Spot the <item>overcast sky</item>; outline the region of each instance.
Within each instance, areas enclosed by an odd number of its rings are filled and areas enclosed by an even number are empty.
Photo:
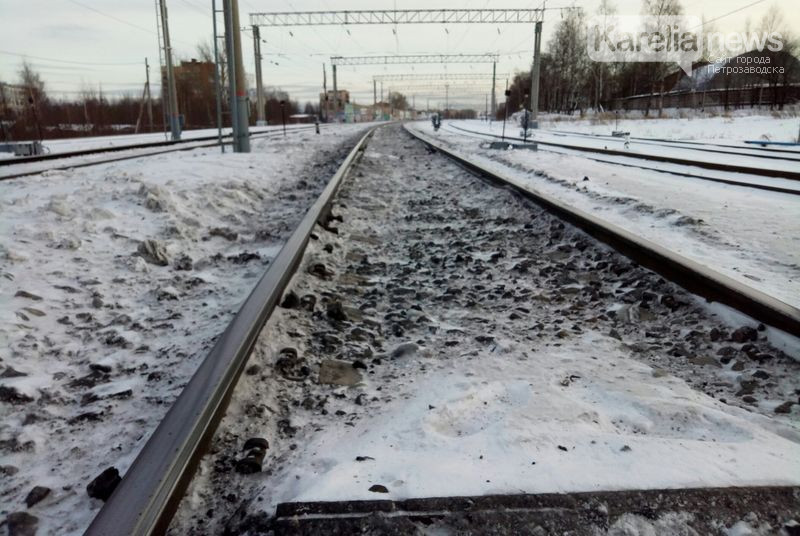
[[[88,85],[102,85],[105,92],[140,93],[145,78],[144,57],[150,58],[152,79],[157,80],[158,53],[154,0],[0,0],[0,81],[14,81],[23,55],[42,73],[51,94],[72,96]],[[299,101],[316,100],[322,84],[322,66],[333,55],[446,54],[500,52],[499,74],[528,69],[532,55],[533,30],[530,25],[512,24],[500,26],[488,25],[399,25],[394,34],[392,26],[262,28],[265,85],[282,87]],[[239,0],[243,26],[247,25],[250,12],[331,10],[335,9],[524,8],[539,7],[542,1],[492,0]],[[744,7],[714,23],[725,31],[743,31],[748,17],[755,25],[771,4],[781,7],[787,27],[800,29],[800,11],[796,0],[764,0],[751,7],[755,0],[683,0],[686,14],[713,19]],[[178,59],[194,58],[197,43],[212,40],[211,0],[167,0],[173,45]],[[372,101],[372,76],[377,74],[442,72],[491,73],[491,65],[446,65],[339,67],[339,88],[348,89],[358,103]],[[486,85],[474,84],[468,88],[451,88],[451,103],[483,101]],[[579,4],[592,16],[601,0],[548,0],[547,8]],[[642,0],[613,0],[620,14],[640,14]],[[251,33],[243,32],[245,67],[250,74],[254,71]],[[543,41],[547,42],[560,15],[558,11],[546,12]],[[404,92],[433,102],[443,97],[437,89],[422,89]]]

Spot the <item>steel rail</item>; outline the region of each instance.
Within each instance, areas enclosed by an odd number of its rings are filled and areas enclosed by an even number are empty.
[[[149,152],[141,153],[85,162],[81,162],[70,164],[65,164],[52,167],[8,175],[0,175],[0,181],[8,180],[45,173],[51,171],[63,171],[76,168],[80,168],[134,159],[160,155],[175,152],[187,151],[202,148],[216,147],[219,146],[218,138],[213,136],[214,143],[204,143],[200,142],[190,145]],[[282,131],[266,131],[250,135],[251,139],[260,138],[265,138],[270,139],[283,137]],[[314,127],[303,127],[288,130],[289,133],[302,130],[306,130]],[[108,151],[97,150],[86,154],[101,154]],[[196,140],[186,140],[179,143],[189,143]]]
[[[800,310],[773,297],[746,285],[609,222],[573,207],[551,196],[535,190],[523,182],[499,171],[490,171],[475,160],[456,153],[430,137],[414,130],[405,125],[407,132],[475,174],[504,187],[509,187],[565,221],[575,226],[641,265],[657,273],[693,293],[712,301],[716,301],[732,307],[757,320],[796,336],[800,336]]]
[[[351,151],[319,197],[311,207],[257,284],[240,309],[135,459],[117,488],[99,512],[87,530],[87,536],[145,535],[164,534],[184,493],[224,414],[242,371],[262,329],[277,304],[303,257],[310,236],[316,224],[328,215],[333,198],[344,178],[363,152],[369,138],[378,127],[371,127]]]
[[[722,149],[733,147],[728,145],[693,143],[699,147],[685,146],[688,142],[680,141],[674,141],[663,139],[631,137],[629,139],[645,145],[650,145],[688,150],[696,150],[705,152],[743,156],[750,156],[756,158],[779,160],[783,160],[789,162],[796,162],[800,163],[800,152],[794,151],[784,151],[789,153],[793,153],[797,158],[772,154],[745,153]],[[623,141],[622,138],[607,135],[597,134],[590,134],[571,131],[549,130],[546,133],[557,136],[575,136],[598,140],[617,141]],[[756,147],[744,147],[736,147],[739,151],[743,150],[754,151],[760,151],[763,149]]]
[[[204,136],[190,139],[159,141],[107,147],[103,147],[58,153],[52,153],[27,157],[4,159],[0,160],[0,166],[7,166],[34,163],[42,161],[54,160],[66,158],[70,158],[110,152],[171,146],[215,140],[219,140],[218,135],[212,136]],[[275,129],[263,131],[254,132],[254,134],[269,134],[280,130]],[[313,126],[292,127],[290,130],[302,130],[313,128]],[[222,138],[232,138],[232,134],[226,134]]]
[[[667,170],[624,162],[614,162],[599,158],[588,156],[582,156],[582,158],[602,163],[652,171],[659,173],[708,181],[736,186],[756,189],[792,195],[800,195],[800,189],[794,189],[777,186],[743,182],[734,180],[711,177],[673,170]],[[487,136],[489,137],[500,138],[502,137],[494,134],[471,131],[449,124],[446,127],[458,130],[478,138]],[[546,152],[551,152],[555,154],[568,154],[557,151],[542,149]],[[509,138],[509,136],[505,136],[506,139],[521,140],[520,138]]]
[[[585,152],[590,152],[615,156],[621,156],[659,162],[676,164],[732,173],[744,173],[772,178],[780,178],[792,180],[800,180],[800,172],[766,169],[713,162],[698,162],[680,158],[640,153],[633,153],[626,151],[572,145],[534,139],[529,138],[527,141],[543,145],[558,147]],[[453,128],[467,132],[501,138],[499,135],[472,131],[452,125]],[[520,137],[504,136],[506,140],[523,141]]]

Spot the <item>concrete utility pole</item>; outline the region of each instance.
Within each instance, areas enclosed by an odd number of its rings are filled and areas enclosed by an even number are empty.
[[[226,40],[228,51],[228,59],[231,94],[231,112],[234,140],[234,152],[250,153],[248,101],[244,69],[242,58],[241,38],[239,28],[238,0],[224,0],[226,31]]]
[[[160,13],[162,25],[163,43],[165,49],[167,77],[169,110],[169,121],[172,140],[180,140],[181,135],[180,118],[178,108],[176,84],[173,68],[172,51],[170,40],[166,0],[159,0]],[[163,100],[163,88],[162,90],[162,102]]]
[[[229,95],[229,102],[231,122],[231,127],[234,134],[234,152],[236,152],[235,141],[235,134],[237,127],[237,119],[236,78],[234,71],[233,31],[233,24],[231,15],[230,4],[231,0],[222,0],[223,4],[223,12],[225,28],[225,36],[226,60],[228,71]]]
[[[496,114],[497,107],[496,92],[496,62],[493,62],[492,88],[491,95],[491,117],[494,118]]]
[[[325,122],[328,122],[329,112],[328,106],[327,83],[326,65],[323,62],[323,95],[322,102],[320,106],[324,106],[324,113],[321,107],[320,113],[323,117]]]
[[[338,98],[337,75],[337,68],[336,64],[332,64],[333,87],[333,91],[334,95],[333,98],[333,104],[334,122],[338,122]]]
[[[149,69],[149,65],[148,58],[145,58],[146,72],[147,101],[147,109],[149,125],[149,131],[154,132],[153,110],[152,105],[152,96],[150,82]]]
[[[377,82],[373,77],[373,105],[376,106],[377,104]]]
[[[257,96],[257,125],[262,126],[266,125],[264,105],[265,107],[262,74],[262,61],[261,46],[260,31],[258,26],[252,26],[253,33],[255,62]]]
[[[540,51],[541,47],[542,21],[538,21],[535,25],[534,61],[531,76],[531,113],[530,128],[534,129],[538,129],[538,110],[540,69],[541,59]]]

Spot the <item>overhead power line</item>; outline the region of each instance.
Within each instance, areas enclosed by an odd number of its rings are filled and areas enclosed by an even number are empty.
[[[45,61],[68,64],[79,65],[106,66],[120,66],[141,65],[142,61],[134,62],[88,62],[51,58],[30,55],[26,54],[0,50],[0,54],[7,55],[16,56],[24,58],[28,58]]]
[[[109,14],[92,7],[84,4],[75,0],[66,0],[69,2],[83,8],[94,12],[100,15],[110,19],[126,25],[151,34],[156,35],[154,31]]]

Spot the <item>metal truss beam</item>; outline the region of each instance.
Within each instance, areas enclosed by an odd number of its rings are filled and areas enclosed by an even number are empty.
[[[336,56],[330,58],[333,65],[345,66],[352,65],[406,64],[461,63],[494,63],[499,61],[499,54],[494,54],[487,53],[483,54],[458,54],[408,55],[378,56],[358,56],[348,57]]]
[[[469,81],[491,79],[494,75],[491,73],[424,73],[373,75],[373,81],[378,82],[416,81]],[[508,76],[508,73],[500,73],[495,76],[503,77]]]
[[[485,88],[489,89],[492,87],[491,80],[483,83],[477,83],[474,81],[463,81],[449,82],[445,81],[438,83],[393,83],[388,86],[389,89],[404,89],[408,90],[425,89],[443,89],[447,87],[454,88],[460,87],[465,88],[476,88],[480,89]]]
[[[462,23],[479,24],[508,24],[513,23],[532,24],[542,20],[543,9],[416,9],[412,10],[370,10],[336,11],[277,12],[250,13],[250,25],[277,27],[296,26],[399,24],[458,24]]]

